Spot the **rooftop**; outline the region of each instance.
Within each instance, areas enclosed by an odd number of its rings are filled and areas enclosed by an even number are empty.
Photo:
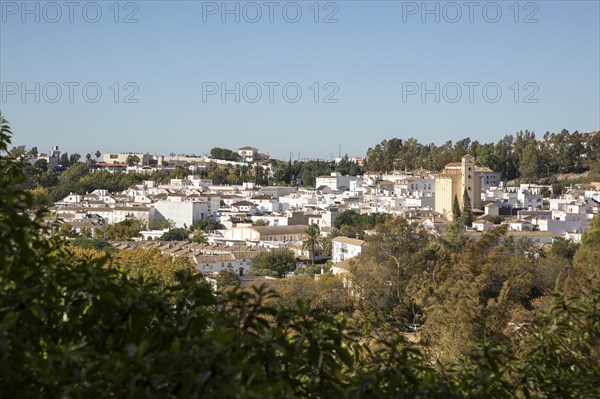
[[[352,245],[361,246],[367,243],[363,240],[347,237],[343,236],[339,236],[332,239],[333,242],[337,242],[339,243]]]

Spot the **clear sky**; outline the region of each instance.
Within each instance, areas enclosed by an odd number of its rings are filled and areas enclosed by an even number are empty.
[[[539,134],[563,129],[588,131],[600,129],[600,9],[598,1],[405,2],[401,1],[256,1],[178,1],[93,2],[1,1],[0,6],[0,109],[13,126],[15,144],[36,145],[45,152],[54,144],[69,152],[147,151],[153,153],[204,153],[216,146],[234,149],[249,144],[278,158],[316,157],[328,159],[341,151],[357,157],[384,138],[417,138],[423,143],[453,141],[467,136],[480,141],[496,141],[504,135],[529,128]]]

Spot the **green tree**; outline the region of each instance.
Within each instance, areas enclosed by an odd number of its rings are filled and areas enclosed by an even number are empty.
[[[80,183],[80,181],[89,171],[85,164],[74,164],[69,167],[66,171],[62,172],[58,178],[59,184],[66,186],[70,184],[75,184]]]
[[[263,219],[259,219],[252,222],[253,227],[254,226],[268,226],[269,224],[268,220]]]
[[[567,239],[560,237],[558,237],[553,240],[551,249],[551,253],[568,260],[572,261],[576,254],[579,247],[579,243],[574,242],[573,240]]]
[[[411,282],[413,276],[424,277],[432,272],[428,257],[430,256],[429,247],[432,237],[426,229],[404,217],[394,217],[389,219],[383,224],[377,225],[373,234],[366,238],[367,246],[365,252],[365,259],[374,263],[380,267],[387,281],[386,286],[379,288],[383,290],[390,290],[390,306],[402,305],[410,308],[419,306],[419,300],[417,292],[420,288],[410,291],[413,286]]]
[[[461,218],[462,214],[459,203],[456,193],[453,199],[452,212],[452,218],[453,220],[457,220]]]
[[[453,220],[448,226],[447,232],[441,241],[443,245],[442,246],[447,248],[452,251],[457,251],[461,249],[464,245],[466,241],[465,232],[465,226],[462,218],[458,218],[460,219]]]
[[[177,283],[177,274],[183,272],[192,272],[193,268],[188,257],[180,256],[173,257],[170,255],[162,254],[156,249],[132,248],[121,250],[112,255],[112,266],[120,268],[126,272],[129,276],[136,278],[143,278],[160,284],[165,287],[172,286]]]
[[[37,157],[38,155],[38,150],[37,146],[32,146],[28,152],[28,155],[32,157]]]
[[[305,238],[302,243],[302,250],[309,250],[311,257],[311,263],[314,267],[314,257],[315,251],[319,249],[323,249],[323,239],[321,236],[319,227],[315,224],[311,224],[307,230],[305,234]]]
[[[216,286],[219,291],[225,291],[232,288],[239,286],[241,281],[240,276],[231,269],[226,269],[218,272],[215,278],[216,282]]]
[[[237,160],[238,156],[238,153],[234,151],[228,149],[216,147],[210,150],[210,154],[211,158],[225,160],[233,161]]]
[[[97,238],[103,240],[114,240],[118,241],[125,240],[131,240],[138,237],[139,233],[144,228],[143,224],[139,220],[131,218],[115,224],[111,224],[107,226],[102,230],[97,233]]]
[[[501,216],[497,216],[493,215],[495,216],[490,216],[486,219],[490,222],[496,225],[501,224],[505,219],[505,218]]]
[[[208,241],[204,234],[203,235],[202,230],[195,230],[190,240],[192,242],[203,244],[209,243],[208,242]]]
[[[571,277],[569,286],[571,292],[582,292],[589,295],[589,293],[600,285],[600,268],[598,265],[597,257],[600,252],[600,216],[596,215],[592,220],[590,229],[583,234],[581,239],[581,243],[577,251],[573,260],[573,274]]]
[[[214,231],[215,230],[223,229],[223,227],[219,222],[212,220],[208,219],[210,220],[200,220],[195,223],[192,228],[195,229],[199,229],[206,233],[210,233]]]
[[[540,173],[540,169],[541,163],[539,157],[539,152],[538,148],[537,143],[534,138],[527,142],[522,154],[522,158],[519,164],[519,171],[522,182],[535,182],[539,179]]]
[[[77,153],[73,153],[69,158],[69,165],[74,165],[78,163],[81,158],[81,155]]]
[[[432,300],[426,309],[427,315],[425,326],[426,336],[431,344],[431,349],[440,358],[447,360],[455,360],[466,357],[480,340],[488,339],[498,343],[508,341],[507,326],[510,321],[510,310],[514,302],[510,284],[520,280],[529,281],[521,276],[512,278],[512,275],[527,269],[522,266],[518,267],[508,263],[513,259],[510,253],[503,247],[498,245],[506,230],[506,225],[487,232],[479,241],[472,240],[468,241],[456,259],[442,264],[437,274],[437,282]],[[528,293],[531,287],[526,285],[523,291]]]
[[[152,230],[156,230],[171,229],[175,226],[175,222],[174,222],[170,219],[158,218],[154,218],[150,224],[149,225],[149,229]]]
[[[140,158],[136,155],[128,155],[126,159],[126,161],[127,165],[131,166],[139,164],[140,160]]]
[[[470,227],[472,224],[474,220],[474,218],[471,205],[471,200],[468,193],[466,189],[465,189],[463,193],[463,200],[462,215],[461,217],[464,224],[465,225]]]
[[[188,240],[189,236],[189,232],[185,229],[183,228],[172,228],[167,232],[162,235],[161,240],[166,241],[181,241]]]
[[[249,273],[251,275],[258,275],[283,277],[294,269],[296,264],[294,255],[290,250],[284,249],[274,249],[262,252],[253,258]]]
[[[319,310],[327,314],[338,314],[341,312],[352,311],[354,302],[352,296],[344,286],[343,280],[337,276],[330,274],[325,274],[316,279],[310,274],[300,274],[283,280],[274,288],[279,295],[272,301],[279,306],[291,307],[300,301],[307,304],[310,308]]]
[[[37,187],[29,191],[32,196],[33,201],[33,205],[35,209],[42,209],[51,205],[52,201],[50,200],[49,193],[47,189],[42,187]]]
[[[69,245],[85,249],[90,249],[101,252],[108,253],[113,253],[118,251],[107,241],[94,238],[82,237],[78,237],[69,241]]]
[[[34,166],[34,168],[39,170],[42,171],[47,171],[48,167],[48,164],[46,160],[44,159],[38,159],[40,160],[36,160],[36,161],[33,166]]]
[[[364,236],[366,230],[372,229],[377,225],[385,223],[388,216],[387,214],[380,213],[366,214],[360,215],[352,211],[344,211],[335,218],[334,227],[340,231],[338,232],[344,235],[353,237],[360,236]]]
[[[23,145],[18,145],[20,146],[15,146],[12,148],[11,149],[9,153],[10,157],[17,159],[21,158],[22,157],[26,154],[26,147]]]
[[[332,252],[333,246],[333,239],[338,236],[340,235],[338,229],[334,228],[331,228],[330,232],[328,233],[326,238],[324,241],[323,248],[328,256],[330,256]]]

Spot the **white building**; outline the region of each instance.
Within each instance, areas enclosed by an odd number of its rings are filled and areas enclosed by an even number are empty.
[[[266,213],[264,212],[270,213],[280,211],[279,201],[276,199],[268,195],[258,195],[250,198],[249,201],[253,202],[257,207],[261,213]]]
[[[112,207],[104,206],[92,207],[70,206],[56,206],[49,209],[55,216],[66,220],[72,215],[78,215],[78,218],[83,218],[98,217],[103,220],[103,224],[114,224],[122,222],[128,219],[138,219],[142,224],[147,225],[154,217],[154,208],[142,206],[118,206]]]
[[[109,164],[117,163],[118,164],[123,164],[127,163],[127,159],[131,156],[136,156],[139,160],[138,164],[144,166],[148,166],[150,159],[150,155],[147,153],[122,152],[120,153],[108,153],[102,154],[102,161]]]
[[[519,205],[525,208],[530,209],[528,208],[537,209],[541,209],[543,205],[543,199],[542,195],[538,194],[534,194],[527,191],[518,191],[517,197]]]
[[[489,168],[480,166],[475,166],[475,173],[481,176],[482,181],[481,186],[482,190],[487,190],[493,188],[501,187],[502,185],[501,176],[501,172],[495,172]]]
[[[484,232],[491,230],[496,226],[491,222],[486,220],[477,220],[472,223],[472,226],[475,231]]]
[[[267,160],[270,158],[268,154],[259,153],[259,149],[251,146],[247,146],[238,149],[238,155],[246,162],[251,162]]]
[[[351,182],[356,181],[358,177],[354,176],[343,176],[337,172],[332,172],[330,176],[325,175],[316,177],[315,187],[326,186],[330,187],[333,191],[345,191],[350,189]]]
[[[342,262],[343,261],[354,257],[361,254],[366,244],[363,240],[346,237],[336,237],[332,239],[332,259],[334,263]]]
[[[171,196],[164,200],[159,200],[154,203],[155,213],[155,217],[159,219],[171,220],[175,223],[175,227],[189,227],[201,220],[205,220],[212,216],[209,211],[208,201],[191,201],[181,196]]]
[[[223,235],[225,240],[235,242],[245,241],[254,243],[271,241],[269,242],[299,243],[304,239],[308,226],[304,225],[274,226],[259,226],[239,225],[226,230]]]

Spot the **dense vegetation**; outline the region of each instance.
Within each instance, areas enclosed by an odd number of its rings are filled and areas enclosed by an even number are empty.
[[[262,252],[253,258],[249,273],[250,275],[263,276],[283,277],[294,269],[296,264],[294,255],[290,250],[284,249],[275,249],[277,250],[266,251]]]
[[[332,274],[315,279],[305,274],[281,281],[278,295],[262,288],[246,291],[235,288],[235,277],[224,272],[218,278],[232,288],[213,293],[208,283],[179,261],[153,251],[129,250],[108,256],[98,249],[74,247],[59,236],[45,236],[41,212],[31,215],[32,195],[19,187],[25,180],[23,164],[6,154],[11,130],[0,117],[0,383],[2,397],[67,397],[368,398],[407,397],[434,398],[530,398],[596,398],[600,396],[600,299],[596,290],[600,281],[596,257],[600,250],[600,217],[596,219],[572,258],[570,248],[536,259],[510,241],[501,242],[504,232],[500,227],[479,240],[451,245],[399,217],[377,225],[366,255],[350,266],[351,287]],[[417,333],[402,334],[406,322],[419,326]],[[419,338],[418,347],[405,341],[404,335]]]
[[[24,169],[27,179],[20,184],[21,188],[34,190],[38,197],[38,203],[42,205],[63,199],[71,193],[82,194],[99,189],[106,189],[112,192],[119,192],[138,184],[142,184],[144,180],[152,180],[162,183],[168,183],[170,178],[175,178],[177,175],[159,171],[149,174],[118,172],[113,173],[106,171],[95,171],[91,173],[90,167],[84,163],[73,163],[64,170],[50,170],[45,166],[39,167],[37,162],[33,166],[26,163]]]
[[[365,214],[358,214],[355,212],[350,210],[343,212],[336,217],[334,222],[334,226],[340,234],[345,236],[363,238],[366,230],[369,230],[373,228],[377,225],[385,222],[388,216],[389,215],[381,213]]]
[[[557,173],[579,173],[591,170],[595,179],[600,179],[600,132],[583,133],[573,132],[564,129],[559,133],[546,133],[541,140],[536,138],[535,133],[525,130],[512,135],[507,135],[496,143],[482,143],[466,138],[453,143],[449,141],[439,146],[432,144],[422,144],[412,137],[406,140],[395,138],[383,141],[367,151],[367,169],[371,171],[386,171],[423,168],[430,170],[441,170],[447,163],[459,161],[467,152],[476,157],[477,163],[502,173],[503,178],[507,180],[518,178],[528,182],[534,182],[543,177],[547,177]]]
[[[215,159],[234,161],[236,161],[239,157],[237,152],[232,150],[227,149],[223,148],[215,147],[210,150],[210,156]]]

